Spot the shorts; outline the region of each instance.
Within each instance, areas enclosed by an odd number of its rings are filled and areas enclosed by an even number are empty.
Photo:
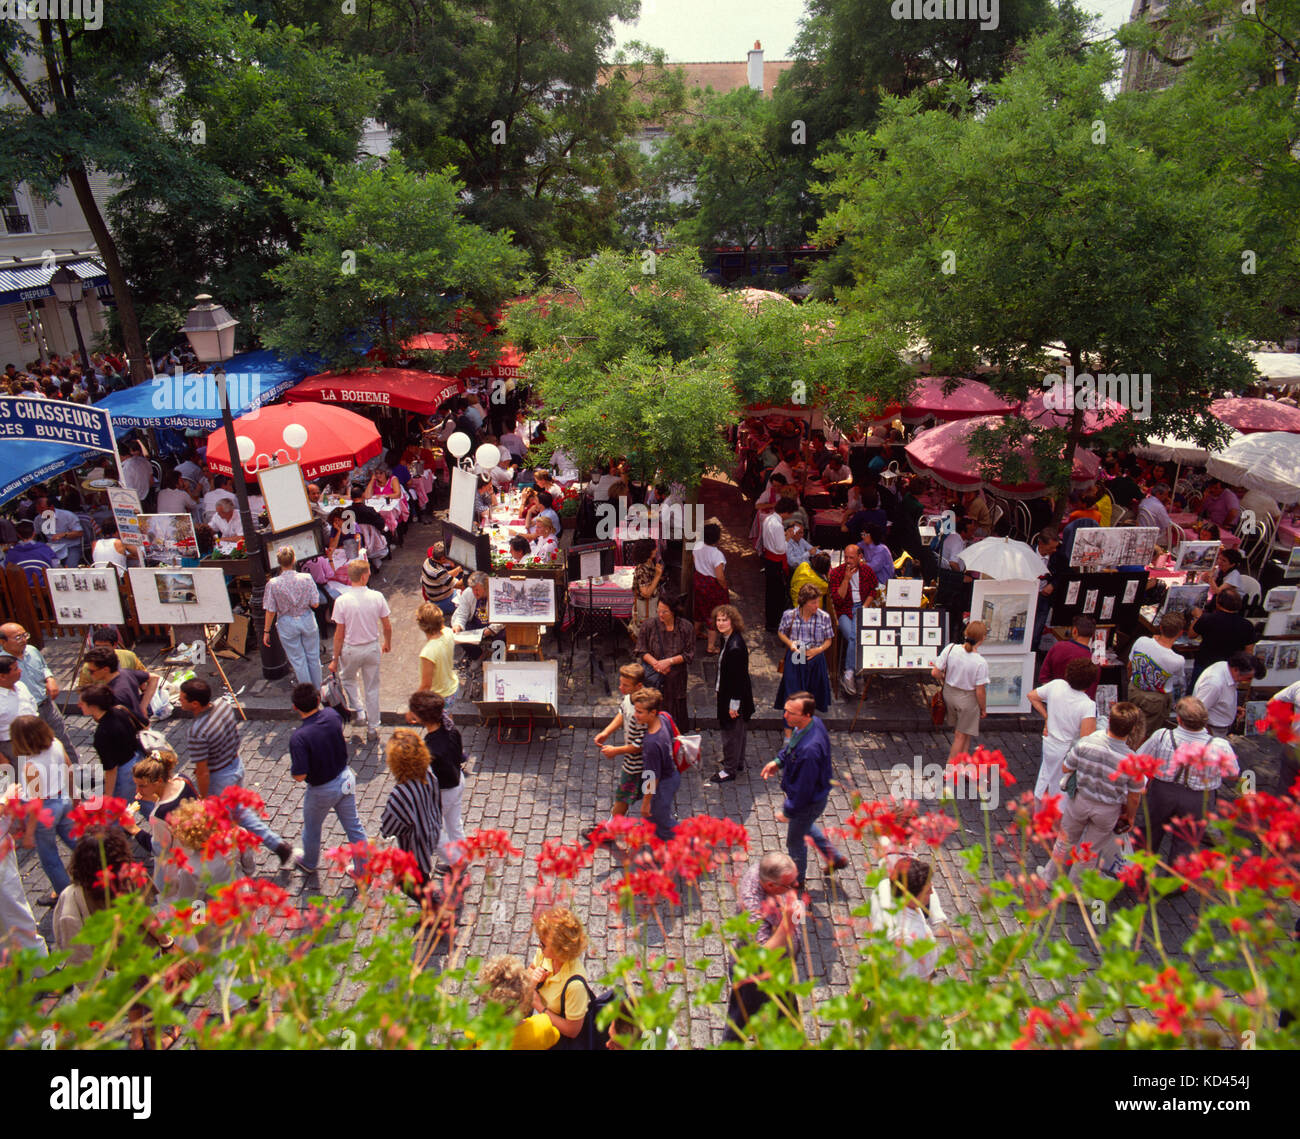
[[[630,807],[643,798],[641,773],[630,774],[625,771],[621,773],[621,780],[615,792],[615,801],[626,805]]]

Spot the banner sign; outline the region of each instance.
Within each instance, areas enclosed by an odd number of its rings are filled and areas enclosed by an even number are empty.
[[[106,492],[117,526],[119,539],[127,546],[142,548],[144,544],[144,539],[141,502],[136,492],[128,488],[114,487]]]
[[[109,412],[98,408],[59,400],[25,397],[0,397],[0,438],[34,440],[83,448],[91,448],[112,453],[116,450]]]

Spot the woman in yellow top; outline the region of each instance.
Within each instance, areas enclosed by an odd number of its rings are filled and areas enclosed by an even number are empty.
[[[798,607],[798,598],[803,586],[809,584],[816,586],[820,594],[819,606],[825,610],[829,588],[828,577],[830,569],[830,556],[822,552],[817,552],[808,561],[799,564],[790,578],[790,590],[793,607]]]
[[[588,942],[582,924],[572,911],[564,907],[555,907],[542,913],[535,922],[535,929],[541,946],[528,973],[529,982],[534,986],[533,1005],[536,1012],[545,1013],[562,1036],[571,1039],[576,1038],[583,1028],[588,1008],[588,996],[581,958]],[[564,987],[574,977],[582,978],[580,982]]]
[[[445,626],[444,614],[438,605],[424,601],[416,611],[416,620],[421,630],[425,632],[427,640],[420,652],[420,689],[433,691],[449,701],[458,690],[459,681],[454,664],[454,635]]]

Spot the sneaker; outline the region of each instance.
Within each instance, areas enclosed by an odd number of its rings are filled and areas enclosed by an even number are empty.
[[[852,671],[847,670],[842,673],[841,687],[844,693],[850,696],[857,695],[857,689],[854,675]]]
[[[245,877],[254,877],[257,873],[257,864],[255,856],[251,849],[241,852],[240,859],[241,869]]]
[[[294,867],[305,875],[311,876],[317,874],[317,868],[307,866],[304,861],[300,851],[292,859]]]
[[[709,778],[708,782],[716,784],[720,784],[726,782],[734,781],[736,776],[725,770],[719,770],[714,775]]]
[[[581,838],[587,843],[592,843],[597,832],[600,828],[599,824],[585,829],[581,832]]]
[[[297,848],[286,842],[279,846],[276,852],[280,862],[280,869],[286,869],[291,862],[298,862],[302,857],[304,853],[301,848]]]
[[[845,856],[841,855],[832,860],[828,860],[826,864],[827,872],[845,869],[849,864],[849,859]]]

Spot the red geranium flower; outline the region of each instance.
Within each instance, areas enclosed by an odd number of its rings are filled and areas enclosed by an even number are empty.
[[[272,915],[283,917],[292,908],[288,903],[288,893],[283,887],[262,879],[241,878],[216,890],[208,908],[208,919],[214,926],[228,925],[252,918],[259,909],[267,907]]]
[[[1256,728],[1261,732],[1272,731],[1281,744],[1292,743],[1300,737],[1295,728],[1298,719],[1294,705],[1281,700],[1272,700],[1267,705],[1266,718],[1256,721]]]
[[[633,897],[652,904],[664,900],[676,905],[680,904],[681,900],[679,891],[672,877],[658,870],[636,870],[627,874],[612,887],[620,894],[627,890]],[[611,908],[617,908],[619,904],[619,897],[611,899]]]
[[[1177,1036],[1182,1034],[1184,1022],[1188,1012],[1188,1007],[1178,999],[1182,981],[1176,969],[1171,966],[1160,973],[1155,982],[1139,987],[1151,999],[1155,1010],[1159,1015],[1157,1027],[1158,1031]]]
[[[75,839],[81,838],[89,831],[106,829],[112,826],[123,826],[133,823],[133,819],[126,811],[127,803],[125,799],[113,797],[99,800],[99,806],[93,807],[86,802],[79,803],[67,816],[71,821],[70,835]]]
[[[956,755],[948,764],[956,771],[965,771],[978,779],[981,771],[986,768],[995,772],[1004,785],[1014,786],[1017,781],[1010,772],[1005,758],[999,750],[977,747],[973,753]]]
[[[594,847],[581,843],[567,846],[558,840],[547,840],[536,858],[541,876],[559,879],[572,879],[583,869],[591,864]]]
[[[917,840],[934,847],[942,845],[945,840],[958,829],[958,823],[949,815],[942,813],[930,813],[913,819],[909,824],[910,840]]]
[[[1155,776],[1164,766],[1163,761],[1151,756],[1130,753],[1121,761],[1116,770],[1109,774],[1110,781],[1115,782],[1122,778],[1127,778],[1137,780],[1146,780]]]
[[[599,824],[592,835],[591,841],[594,846],[600,846],[607,842],[624,844],[634,850],[650,846],[655,838],[655,828],[652,822],[642,818],[623,815],[612,817]]]
[[[522,856],[523,852],[512,845],[508,832],[498,829],[481,829],[470,833],[457,844],[458,861],[471,862]]]

